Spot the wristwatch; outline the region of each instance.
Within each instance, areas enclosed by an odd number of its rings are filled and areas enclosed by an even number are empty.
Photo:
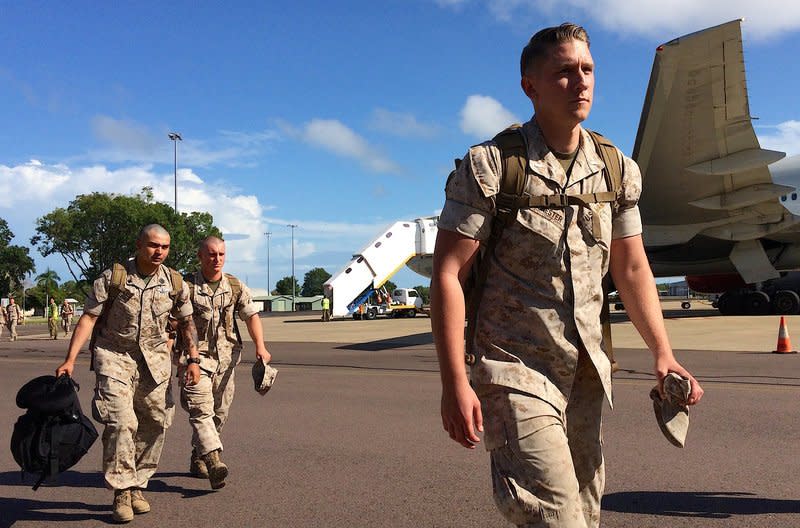
[[[187,365],[192,364],[198,364],[198,366],[201,362],[200,358],[198,357],[190,357],[186,359]]]

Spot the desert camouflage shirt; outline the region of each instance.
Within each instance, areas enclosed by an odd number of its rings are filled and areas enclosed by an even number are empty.
[[[212,290],[200,271],[187,278],[193,291],[191,297],[194,321],[198,332],[198,348],[201,358],[201,368],[214,372],[220,369],[225,370],[232,362],[237,363],[239,356],[233,352],[241,349],[234,329],[234,318],[237,314],[243,322],[259,312],[258,306],[253,302],[249,288],[240,280],[241,290],[238,299],[234,299],[232,287],[227,275],[223,274],[216,291]]]
[[[598,372],[608,398],[611,403],[611,367],[603,349],[600,316],[603,298],[602,279],[608,269],[611,239],[639,235],[642,229],[637,202],[641,192],[641,175],[635,161],[623,156],[623,179],[615,202],[558,208],[530,208],[520,210],[514,223],[506,227],[490,261],[482,299],[478,308],[474,347],[484,357],[470,370],[473,384],[496,384],[509,387],[541,397],[562,411],[566,407],[574,377],[580,348],[585,348]],[[499,149],[491,141],[471,148],[446,188],[446,201],[438,223],[439,229],[454,231],[483,242],[490,236],[502,163]],[[566,193],[571,195],[608,191],[602,172],[604,165],[587,132],[582,130],[581,144],[568,181],[563,167],[546,145],[534,118],[523,126],[529,161],[525,192],[532,196]],[[595,214],[601,222],[592,221]]]
[[[185,282],[174,303],[170,295],[173,288],[168,268],[162,265],[147,283],[137,274],[135,260],[129,260],[125,265],[127,273],[124,290],[119,293],[109,309],[105,323],[98,333],[95,345],[99,352],[95,356],[95,370],[99,374],[115,377],[115,368],[114,354],[129,354],[136,357],[140,351],[154,380],[159,383],[169,379],[171,368],[171,356],[166,347],[168,319],[171,313],[177,320],[192,315],[192,306],[189,300],[189,289]],[[84,312],[98,317],[104,310],[112,274],[112,270],[106,270],[94,283],[92,291],[87,297]]]

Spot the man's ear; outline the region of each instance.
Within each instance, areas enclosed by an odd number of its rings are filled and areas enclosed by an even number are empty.
[[[521,79],[521,86],[523,91],[528,97],[532,102],[537,95],[536,89],[535,88],[534,83],[529,76],[523,76]]]

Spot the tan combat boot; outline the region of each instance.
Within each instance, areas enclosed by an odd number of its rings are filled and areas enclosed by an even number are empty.
[[[136,488],[131,490],[131,506],[134,514],[142,514],[150,512],[151,508],[149,502],[144,498],[143,493],[141,489]]]
[[[190,475],[197,478],[208,479],[209,477],[208,470],[205,462],[202,457],[198,456],[195,450],[193,450],[191,455],[190,464]]]
[[[134,513],[131,504],[131,494],[130,490],[114,490],[113,512],[112,517],[115,522],[122,523],[126,523],[132,521],[134,517]]]
[[[219,489],[225,486],[225,479],[228,474],[228,468],[221,460],[219,455],[221,450],[217,449],[202,456],[208,471],[209,479],[212,489]]]

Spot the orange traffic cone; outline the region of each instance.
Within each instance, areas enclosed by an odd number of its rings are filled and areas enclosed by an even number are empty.
[[[780,324],[777,345],[776,350],[773,351],[773,353],[782,354],[793,354],[798,352],[792,349],[789,336],[787,327],[785,322],[785,318],[782,316],[780,320]]]

